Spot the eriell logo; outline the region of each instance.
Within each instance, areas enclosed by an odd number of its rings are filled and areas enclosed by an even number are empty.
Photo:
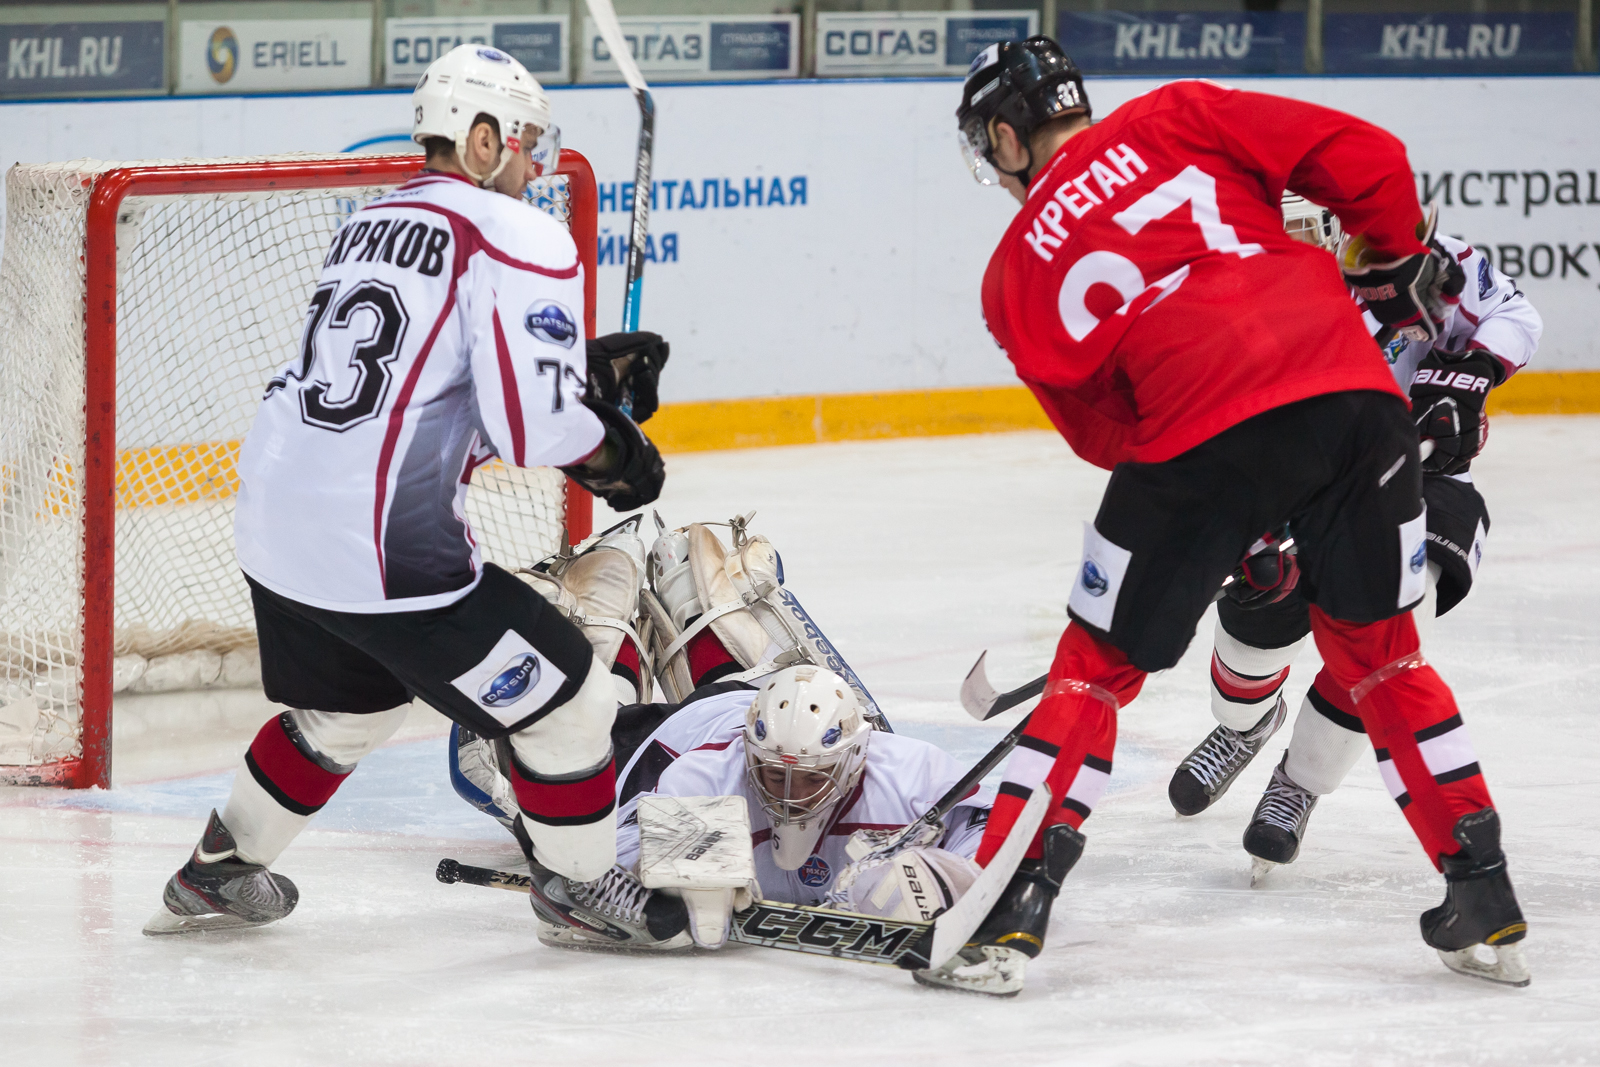
[[[524,317],[524,326],[529,333],[540,340],[566,348],[572,348],[578,333],[576,323],[570,311],[562,305],[552,301],[544,301],[529,307]]]
[[[479,703],[487,707],[495,707],[514,703],[527,694],[538,682],[541,671],[539,659],[534,653],[522,653],[512,659],[503,669],[480,688],[478,695]]]

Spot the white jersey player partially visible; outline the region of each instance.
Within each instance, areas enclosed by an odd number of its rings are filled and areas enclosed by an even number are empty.
[[[560,224],[522,201],[530,180],[557,167],[560,143],[545,93],[521,64],[497,49],[463,44],[431,65],[412,96],[414,138],[428,153],[421,174],[352,215],[335,236],[309,304],[300,351],[269,384],[241,454],[236,530],[238,558],[251,588],[266,696],[290,709],[265,724],[247,751],[223,814],[213,812],[197,849],[166,886],[162,907],[144,928],[151,935],[264,924],[289,915],[299,896],[289,878],[267,870],[364,757],[398,728],[414,695],[483,737],[507,739],[510,782],[524,821],[533,874],[592,882],[610,872],[615,854],[614,773],[610,734],[618,703],[607,672],[578,628],[523,583],[482,559],[463,507],[472,470],[495,456],[514,466],[557,466],[619,508],[639,507],[657,498],[665,473],[659,455],[632,420],[589,385],[583,268],[574,240]],[[604,365],[652,377],[666,356],[656,337],[642,359],[617,361],[618,344],[604,345]],[[664,902],[653,917],[658,928],[688,923],[680,902]]]

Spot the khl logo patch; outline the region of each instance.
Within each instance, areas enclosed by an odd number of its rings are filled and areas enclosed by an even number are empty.
[[[1106,593],[1109,587],[1108,578],[1100,566],[1092,559],[1085,559],[1080,576],[1081,585],[1091,596],[1100,597]]]
[[[477,700],[486,707],[496,707],[515,703],[537,684],[541,673],[539,658],[531,653],[522,653],[511,660],[503,669],[480,688]]]
[[[524,317],[524,326],[529,333],[540,340],[566,348],[572,348],[579,333],[572,313],[564,306],[554,301],[543,301],[529,307]]]
[[[830,877],[832,871],[826,861],[817,856],[813,855],[799,868],[799,877],[803,884],[814,887],[826,884]]]
[[[1479,299],[1487,299],[1496,287],[1493,277],[1492,269],[1487,259],[1480,260],[1478,275]]]
[[[1427,554],[1426,541],[1418,545],[1409,562],[1410,569],[1412,573],[1420,573],[1426,564]]]

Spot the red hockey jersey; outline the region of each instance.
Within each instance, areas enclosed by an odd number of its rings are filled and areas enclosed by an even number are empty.
[[[1403,144],[1371,124],[1329,108],[1187,80],[1142,95],[1065,143],[1041,172],[991,260],[983,283],[983,308],[989,328],[1064,437],[1081,457],[1106,469],[1123,460],[1156,462],[1172,458],[1255,414],[1312,396],[1349,389],[1400,394],[1330,255],[1285,235],[1278,202],[1286,186],[1337,213],[1348,232],[1365,234],[1374,249],[1396,257],[1426,250],[1413,232],[1421,213]]]

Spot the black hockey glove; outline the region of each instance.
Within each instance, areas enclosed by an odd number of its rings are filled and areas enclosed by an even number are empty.
[[[1481,452],[1487,436],[1487,421],[1484,408],[1488,391],[1505,380],[1505,367],[1487,348],[1456,352],[1433,350],[1420,361],[1410,389],[1413,414],[1421,439],[1434,441],[1432,453],[1424,459],[1422,465],[1425,472],[1449,475],[1467,470],[1471,460]]]
[[[590,397],[583,402],[605,425],[605,438],[600,447],[585,463],[561,468],[570,478],[604,500],[616,511],[627,511],[648,505],[658,498],[665,479],[664,463],[657,449],[633,421],[612,404]]]
[[[658,383],[661,372],[669,357],[670,347],[658,334],[643,331],[611,334],[588,341],[586,346],[589,395],[622,409],[637,423],[646,422],[658,408]]]
[[[1365,302],[1367,308],[1379,322],[1410,340],[1435,341],[1443,331],[1465,285],[1465,275],[1455,258],[1435,244],[1428,253],[1420,253],[1392,262],[1344,270],[1344,276],[1357,298]]]
[[[1297,559],[1291,542],[1279,540],[1278,535],[1267,535],[1254,545],[1224,588],[1224,593],[1243,610],[1253,610],[1277,603],[1289,596],[1297,587],[1300,575]]]

